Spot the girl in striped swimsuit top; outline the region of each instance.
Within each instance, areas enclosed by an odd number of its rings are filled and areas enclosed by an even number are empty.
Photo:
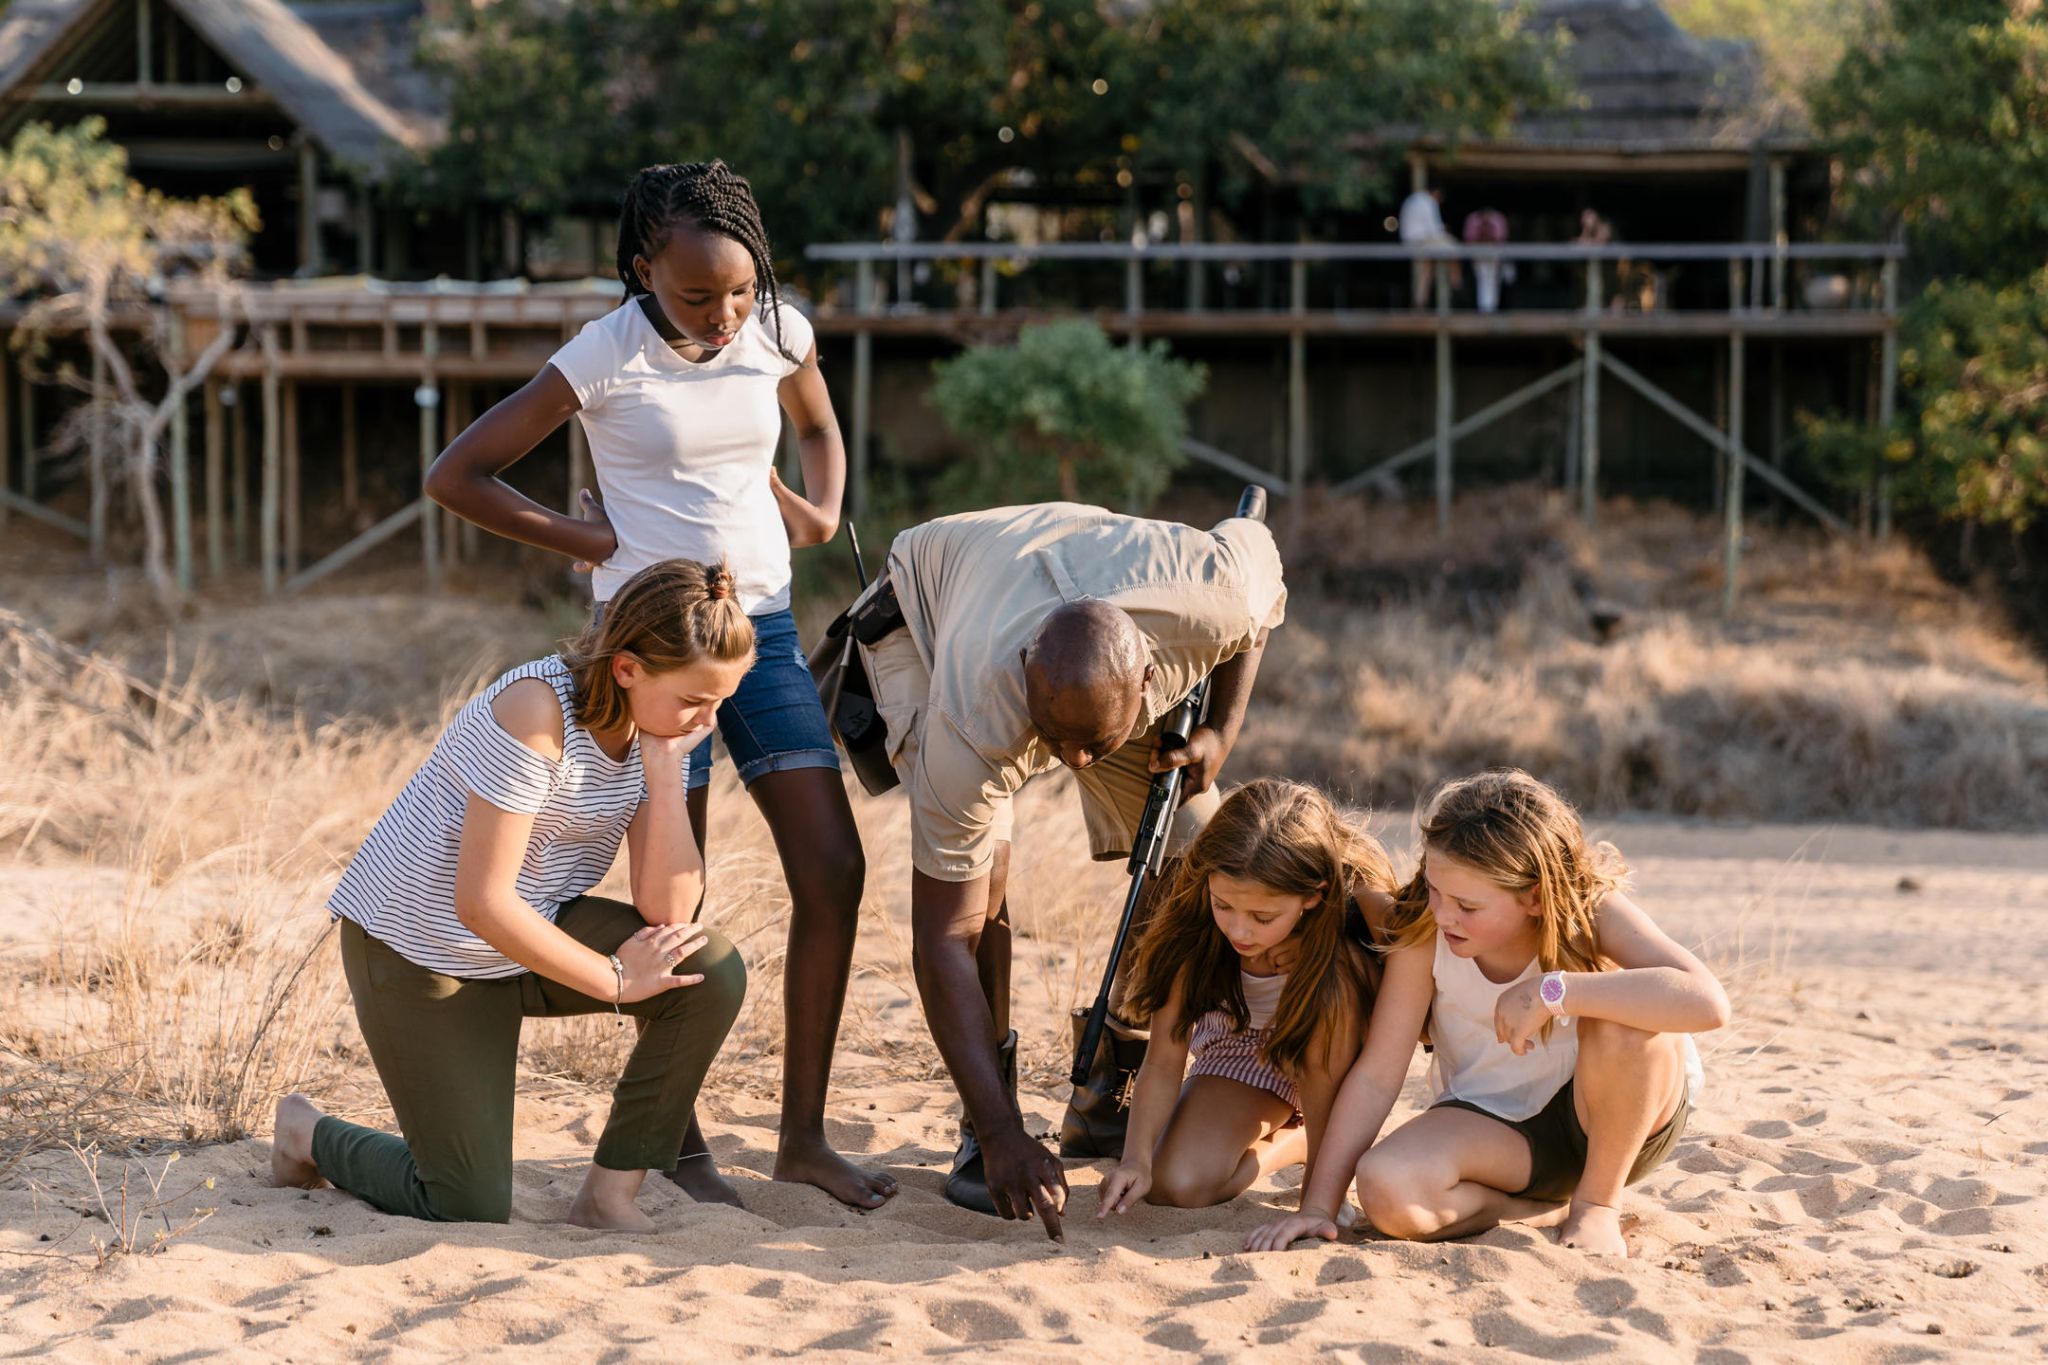
[[[1337,1088],[1360,1050],[1378,970],[1364,923],[1381,919],[1392,904],[1393,876],[1383,849],[1312,786],[1263,778],[1233,792],[1189,849],[1139,948],[1129,1009],[1150,1016],[1151,1043],[1136,1078],[1123,1160],[1102,1185],[1097,1217],[1126,1212],[1138,1201],[1193,1208],[1224,1203],[1279,1167],[1314,1159]]]

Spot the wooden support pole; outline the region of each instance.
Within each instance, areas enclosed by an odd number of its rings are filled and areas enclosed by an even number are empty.
[[[1306,338],[1304,330],[1297,328],[1289,333],[1288,360],[1287,481],[1290,493],[1298,499],[1309,477],[1310,454],[1308,389],[1306,371]],[[1297,318],[1306,314],[1306,270],[1304,262],[1294,261],[1290,270],[1290,313]]]
[[[296,379],[284,383],[281,428],[283,458],[282,481],[283,518],[283,562],[286,575],[296,574],[301,566],[302,496],[302,468],[299,411],[299,384]]]
[[[1579,484],[1581,516],[1587,526],[1592,526],[1596,519],[1600,449],[1599,410],[1599,378],[1602,365],[1602,339],[1598,330],[1589,330],[1585,337],[1585,357],[1581,392]]]
[[[209,577],[220,578],[226,571],[226,490],[225,447],[220,382],[210,380],[204,385],[203,394],[207,570]]]
[[[423,564],[428,590],[435,593],[439,589],[441,573],[437,507],[425,494],[424,480],[438,452],[435,440],[435,409],[441,398],[435,386],[434,364],[438,342],[436,325],[429,321],[423,326],[421,335],[422,361],[421,381],[414,395],[419,414],[419,455],[422,486],[420,496]]]
[[[863,326],[854,336],[855,361],[852,424],[852,447],[849,453],[848,507],[850,516],[858,517],[866,511],[872,390],[873,344],[871,332]],[[856,312],[864,317],[873,311],[874,291],[874,268],[871,260],[863,259],[857,267]]]
[[[4,348],[0,348],[0,492],[8,491],[10,487],[11,440],[9,434],[8,412],[12,386],[12,366]],[[9,509],[0,501],[0,528],[5,528],[9,519]]]
[[[244,394],[238,389],[224,394],[224,399],[231,394],[235,400],[230,406],[231,497],[233,529],[233,555],[236,566],[247,565],[250,553],[250,531],[248,426]]]
[[[88,336],[88,344],[91,354],[90,426],[88,438],[89,510],[89,541],[91,558],[96,562],[105,560],[111,497],[111,472],[108,468],[106,406],[108,387],[105,357]]]
[[[19,421],[22,469],[20,482],[22,495],[30,501],[36,501],[38,492],[38,450],[36,440],[37,413],[36,391],[29,366],[25,364],[19,367],[20,385]]]
[[[1725,352],[1717,347],[1712,353],[1712,368],[1714,419],[1716,428],[1725,433],[1728,428],[1728,364]],[[1715,461],[1713,473],[1713,510],[1718,513],[1724,509],[1726,492],[1726,461]]]
[[[1745,381],[1745,339],[1739,331],[1730,337],[1728,356],[1728,447],[1720,456],[1726,467],[1723,612],[1732,615],[1737,602],[1743,523],[1744,479],[1746,463],[1743,458]]]
[[[275,359],[276,339],[274,327],[266,327],[266,363],[262,384],[262,464],[260,478],[259,556],[264,594],[275,593],[281,580],[280,568],[281,444],[282,406],[280,372]]]
[[[341,387],[341,447],[342,505],[344,513],[352,518],[359,506],[360,496],[357,437],[356,388],[352,382],[344,382]]]
[[[473,563],[477,557],[479,542],[479,528],[472,522],[456,516],[451,510],[450,514],[456,528],[456,542],[459,546],[460,560]],[[475,385],[465,381],[455,391],[456,432],[458,436],[470,423],[475,402]]]
[[[1898,261],[1888,259],[1882,268],[1882,307],[1886,317],[1886,328],[1881,339],[1880,372],[1877,421],[1880,431],[1888,436],[1895,415],[1899,364],[1899,347],[1897,325]],[[1877,535],[1881,542],[1890,538],[1892,527],[1892,502],[1891,479],[1885,456],[1881,451],[1877,480]]]
[[[1143,280],[1142,260],[1133,256],[1126,261],[1125,274],[1125,312],[1129,321],[1128,344],[1130,348],[1137,349],[1142,345],[1141,332],[1138,323],[1144,311]]]
[[[983,317],[992,317],[997,310],[998,265],[995,257],[987,256],[982,259],[980,266],[978,308]]]
[[[193,518],[189,442],[189,394],[179,400],[172,414],[170,430],[169,470],[172,507],[172,535],[175,579],[179,593],[190,593],[194,582]]]
[[[1452,431],[1454,402],[1451,341],[1447,326],[1449,307],[1449,287],[1447,263],[1439,260],[1434,275],[1437,326],[1435,336],[1435,462],[1434,477],[1438,531],[1447,534],[1450,525],[1453,490],[1453,439]]]
[[[299,249],[300,254],[299,275],[304,276],[319,276],[323,271],[318,214],[318,151],[311,139],[301,136],[298,148],[300,231]]]

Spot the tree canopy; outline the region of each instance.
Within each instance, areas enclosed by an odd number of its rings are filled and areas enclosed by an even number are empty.
[[[1531,30],[1520,7],[1489,0],[707,0],[590,0],[570,7],[538,0],[469,7],[427,54],[451,79],[453,137],[425,169],[426,188],[454,202],[480,194],[538,214],[608,202],[642,164],[721,156],[752,180],[769,226],[784,243],[875,237],[898,194],[898,133],[907,136],[912,184],[929,238],[973,232],[991,187],[1018,174],[1053,192],[1114,198],[1133,179],[1202,180],[1214,166],[1220,193],[1243,190],[1255,164],[1288,178],[1312,205],[1358,205],[1386,172],[1355,139],[1392,124],[1455,136],[1498,129],[1520,109],[1561,99],[1555,40]]]

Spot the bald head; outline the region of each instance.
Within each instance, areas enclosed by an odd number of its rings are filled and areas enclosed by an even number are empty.
[[[1046,616],[1024,653],[1026,702],[1032,723],[1048,746],[1070,767],[1084,768],[1122,746],[1135,729],[1142,710],[1144,688],[1151,675],[1143,636],[1125,612],[1101,601],[1085,600],[1061,605]]]

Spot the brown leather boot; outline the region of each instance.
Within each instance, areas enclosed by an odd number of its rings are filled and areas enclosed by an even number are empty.
[[[989,1193],[984,1168],[984,1156],[970,1120],[963,1113],[960,1142],[951,1172],[944,1186],[945,1197],[956,1205],[993,1216],[998,1212]],[[1016,1053],[1019,1035],[1012,1029],[997,1050],[999,1070],[1010,1100],[1012,1111],[1016,1109],[1017,1068]]]
[[[1131,1089],[1147,1051],[1148,1035],[1108,1017],[1085,1083],[1076,1087],[1061,1123],[1060,1155],[1067,1158],[1120,1160],[1123,1153]],[[1074,1046],[1078,1051],[1086,1025],[1087,1009],[1075,1009],[1072,1016]]]

